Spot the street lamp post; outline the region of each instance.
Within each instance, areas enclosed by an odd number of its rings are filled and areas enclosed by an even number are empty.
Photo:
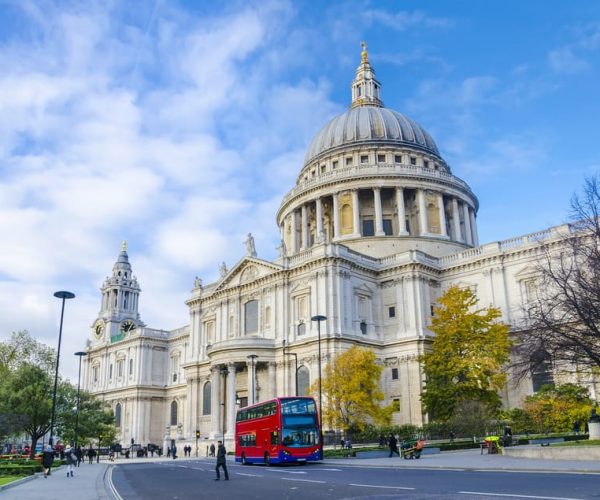
[[[297,353],[294,353],[286,352],[286,343],[285,339],[282,341],[283,345],[283,354],[289,356],[294,356],[295,360],[295,396],[298,396],[298,357]]]
[[[71,292],[65,291],[58,291],[54,293],[54,297],[62,299],[62,303],[59,333],[58,345],[56,361],[54,386],[53,391],[53,396],[50,431],[49,444],[53,448],[53,436],[55,420],[57,387],[60,355],[63,322],[65,303],[66,299],[71,299],[76,296]]]
[[[246,357],[251,360],[252,379],[251,380],[251,400],[250,405],[253,405],[255,402],[255,387],[256,383],[255,366],[255,361],[258,357],[259,356],[255,354],[251,354]]]
[[[323,447],[322,432],[323,421],[322,408],[322,391],[321,358],[321,334],[320,325],[321,321],[325,321],[327,318],[322,315],[316,315],[311,318],[312,321],[317,321],[318,327],[318,365],[319,387],[319,414],[321,426],[321,452]]]
[[[78,450],[78,432],[79,428],[78,425],[79,417],[80,395],[80,389],[81,367],[82,357],[87,355],[87,352],[79,351],[74,354],[79,357],[78,385],[77,398],[76,420],[75,431],[75,449]]]

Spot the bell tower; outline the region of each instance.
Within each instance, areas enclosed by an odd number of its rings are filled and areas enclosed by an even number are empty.
[[[100,312],[93,328],[93,334],[96,340],[105,340],[113,342],[123,339],[140,327],[145,326],[141,321],[138,309],[141,289],[136,278],[133,274],[126,249],[126,242],[123,242],[121,251],[113,267],[111,276],[106,278],[101,287],[102,296]]]

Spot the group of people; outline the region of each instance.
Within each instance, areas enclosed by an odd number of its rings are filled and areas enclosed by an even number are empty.
[[[78,467],[82,461],[83,453],[80,446],[76,449],[68,446],[64,450],[64,456],[66,460],[67,470],[67,477],[74,477],[74,467]],[[229,480],[229,476],[226,463],[226,450],[222,441],[218,441],[216,452],[216,481],[220,480],[220,472],[222,468],[225,480]],[[46,478],[50,475],[55,456],[55,452],[50,445],[46,445],[43,450],[42,459],[44,478]],[[167,456],[171,455],[174,459],[177,458],[177,447],[174,445],[168,449]],[[185,445],[184,451],[185,456],[191,456],[192,445]],[[88,452],[89,463],[91,464],[96,451],[90,449]],[[211,444],[211,456],[215,456],[215,445]]]

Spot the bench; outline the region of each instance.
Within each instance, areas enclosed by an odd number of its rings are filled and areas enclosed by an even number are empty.
[[[564,442],[564,438],[560,437],[562,438],[549,438],[531,439],[529,440],[529,444],[539,444],[542,446],[548,446],[552,443],[555,443]]]

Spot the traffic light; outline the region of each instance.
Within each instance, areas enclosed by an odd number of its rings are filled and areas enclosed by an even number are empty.
[[[200,431],[198,430],[196,430],[196,439],[199,439],[200,437]]]

